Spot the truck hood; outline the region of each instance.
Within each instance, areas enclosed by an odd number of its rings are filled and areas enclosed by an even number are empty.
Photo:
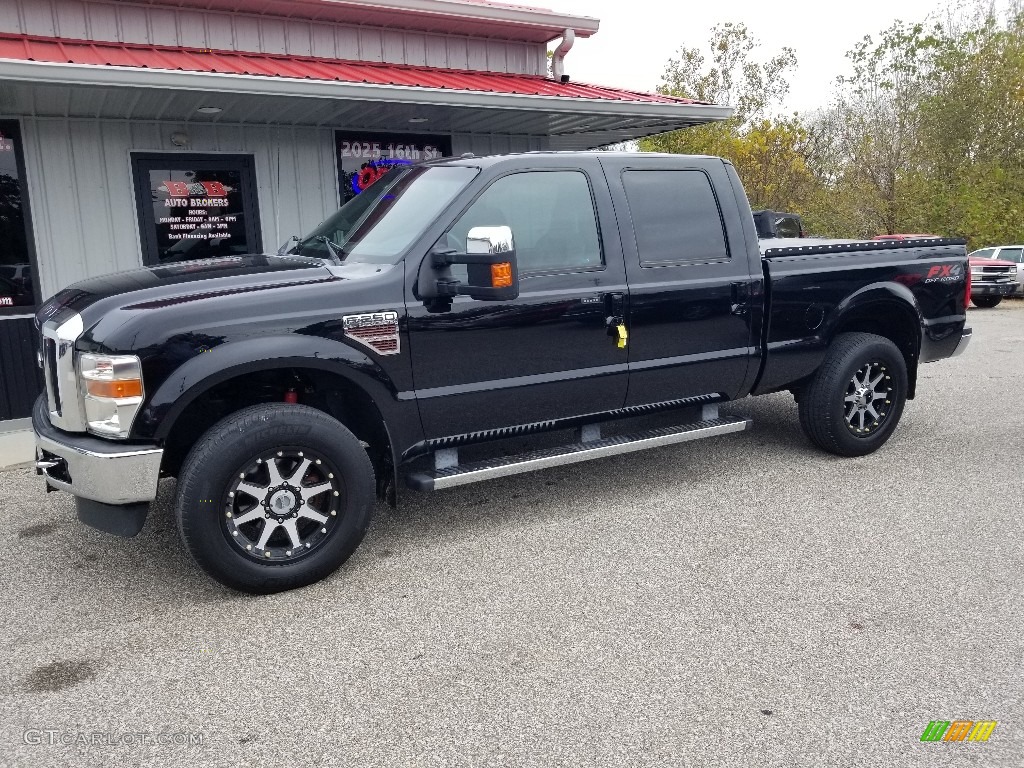
[[[72,285],[58,293],[41,307],[36,320],[41,323],[63,310],[83,311],[116,297],[117,306],[185,301],[212,293],[227,293],[256,290],[294,280],[323,279],[330,278],[331,274],[319,259],[283,256],[252,255],[183,262],[116,273],[90,279]]]
[[[1017,266],[1016,262],[994,259],[975,257],[970,257],[969,262],[971,266],[1002,266],[1015,267]]]
[[[80,315],[84,331],[77,345],[79,349],[115,353],[139,352],[142,356],[159,355],[168,339],[208,337],[199,347],[210,348],[216,336],[218,343],[276,333],[293,333],[339,313],[358,312],[365,301],[376,311],[385,305],[390,310],[402,294],[401,280],[405,270],[397,266],[360,263],[329,265],[318,259],[292,256],[251,255],[185,262],[113,274],[80,282],[65,289],[43,304],[36,317],[37,326],[49,320],[59,324],[73,313]],[[382,282],[388,285],[386,291],[378,288]]]
[[[52,318],[62,323],[64,315],[76,312],[81,315],[86,328],[104,319],[104,334],[112,331],[111,325],[134,311],[153,310],[173,305],[195,302],[208,298],[268,291],[282,286],[338,279],[319,259],[257,254],[190,261],[109,274],[72,284],[45,302],[36,314],[36,327]]]

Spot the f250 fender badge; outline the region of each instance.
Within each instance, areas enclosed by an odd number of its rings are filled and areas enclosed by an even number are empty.
[[[344,331],[346,336],[370,348],[381,355],[394,355],[400,353],[400,340],[398,314],[394,311],[382,312],[343,316]]]

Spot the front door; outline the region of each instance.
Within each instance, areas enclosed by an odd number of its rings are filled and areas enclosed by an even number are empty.
[[[467,234],[473,226],[510,226],[520,269],[520,297],[508,302],[484,302],[458,296],[449,312],[431,314],[411,294],[408,299],[410,342],[416,392],[426,436],[431,439],[622,408],[627,390],[627,354],[607,332],[606,319],[612,302],[624,303],[627,292],[622,254],[607,186],[598,164],[592,158],[549,158],[527,172],[512,172],[491,180],[442,238],[440,244],[464,252]]]
[[[132,164],[138,209],[143,263],[148,266],[198,259],[212,258],[262,252],[253,158],[249,155],[155,153],[132,155]]]

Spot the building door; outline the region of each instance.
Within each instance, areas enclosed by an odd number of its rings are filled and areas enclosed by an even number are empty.
[[[253,158],[249,155],[161,153],[144,154],[132,153],[132,166],[138,210],[143,263],[150,266],[183,261],[263,252]]]
[[[0,422],[29,417],[34,400],[42,388],[41,374],[35,362],[36,340],[33,322],[33,315],[40,300],[35,255],[31,234],[29,206],[19,124],[14,121],[0,121]]]

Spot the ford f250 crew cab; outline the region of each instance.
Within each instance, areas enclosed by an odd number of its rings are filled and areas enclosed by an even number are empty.
[[[744,430],[749,420],[718,414],[718,403],[789,389],[797,398],[800,425],[816,446],[843,457],[868,454],[886,443],[914,392],[919,365],[961,353],[971,337],[965,325],[970,275],[962,242],[935,239],[886,243],[779,240],[762,253],[747,200],[731,164],[711,157],[592,152],[451,158],[393,169],[304,238],[291,240],[281,253],[175,263],[86,281],[62,290],[37,315],[46,391],[34,407],[38,468],[48,487],[72,493],[82,522],[130,536],[141,530],[161,477],[177,477],[175,507],[180,533],[197,563],[214,578],[237,589],[263,594],[306,585],[327,576],[349,557],[364,536],[376,496],[395,504],[399,479],[418,491],[432,491],[521,472]]]

